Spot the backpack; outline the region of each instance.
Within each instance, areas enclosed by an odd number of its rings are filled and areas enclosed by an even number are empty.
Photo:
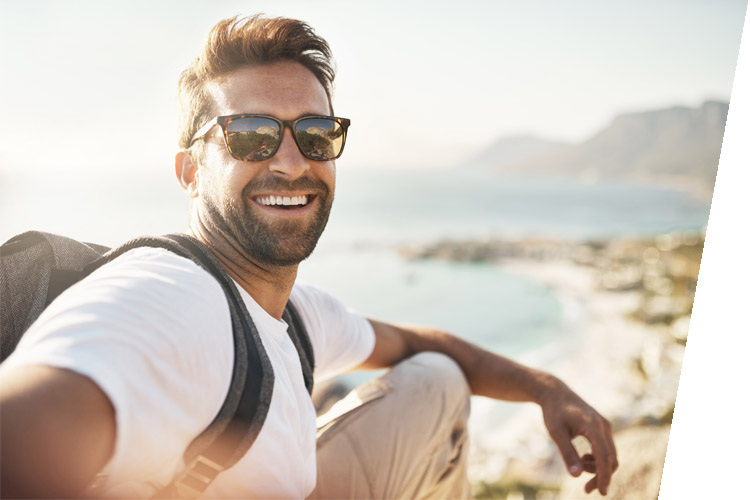
[[[172,234],[160,237],[139,237],[111,250],[101,245],[80,242],[66,237],[35,231],[31,231],[15,236],[0,246],[0,361],[4,360],[14,349],[24,333],[52,300],[69,287],[103,265],[132,249],[140,247],[154,247],[163,248],[191,260],[209,272],[220,284],[228,301],[231,317],[235,355],[230,388],[222,406],[212,423],[189,444],[183,455],[186,466],[170,483],[155,494],[153,498],[196,498],[203,493],[220,472],[234,465],[249,449],[260,432],[269,408],[274,382],[273,371],[257,330],[234,283],[207,248],[196,239],[184,234]],[[306,330],[294,305],[289,301],[282,317],[289,326],[288,333],[299,355],[306,387],[311,394],[313,386],[314,355]]]

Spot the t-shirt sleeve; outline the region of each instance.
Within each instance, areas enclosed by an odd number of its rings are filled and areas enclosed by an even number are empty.
[[[374,349],[375,337],[372,326],[368,320],[354,310],[346,306],[333,296],[309,284],[296,283],[291,298],[297,308],[307,329],[315,357],[315,368],[314,375],[316,380],[323,380],[345,372],[357,366],[366,360]]]
[[[98,270],[60,295],[43,313],[24,336],[17,349],[2,366],[3,371],[26,365],[45,365],[72,370],[93,380],[109,398],[115,408],[117,435],[114,455],[107,470],[122,479],[168,479],[180,462],[185,446],[211,422],[223,401],[230,383],[233,357],[229,309],[220,286],[213,277],[192,262],[161,249],[144,248],[131,251]],[[163,471],[164,478],[153,476],[156,471]]]

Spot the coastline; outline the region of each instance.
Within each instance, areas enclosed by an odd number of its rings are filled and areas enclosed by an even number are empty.
[[[402,254],[415,259],[432,258],[490,263],[549,287],[564,304],[565,317],[560,342],[551,349],[521,357],[518,361],[555,374],[607,418],[613,425],[620,466],[612,481],[609,497],[657,497],[680,372],[692,298],[692,280],[696,280],[703,240],[701,234],[671,233],[650,239],[571,242],[530,240],[513,242],[488,241],[442,242],[427,247],[402,249]],[[488,417],[499,403],[474,397],[471,431],[472,449],[469,459],[469,475],[478,498],[504,498],[512,492],[535,491],[534,495],[555,498],[579,498],[585,480],[569,477],[557,452],[544,427],[540,409],[534,405],[517,405],[501,423]],[[579,436],[573,443],[585,449],[589,444]]]

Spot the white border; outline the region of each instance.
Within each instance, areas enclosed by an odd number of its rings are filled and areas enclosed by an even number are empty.
[[[744,35],[741,44],[702,261],[668,449],[659,500],[695,498],[749,498],[748,486],[744,481],[750,468],[750,416],[748,412],[750,388],[750,238],[750,81],[750,38],[747,32],[748,20],[746,11]]]

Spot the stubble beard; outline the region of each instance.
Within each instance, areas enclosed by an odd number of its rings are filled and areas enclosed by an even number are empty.
[[[327,224],[333,200],[331,190],[322,182],[307,178],[298,179],[291,183],[272,177],[260,182],[248,184],[243,190],[239,201],[227,198],[222,199],[214,190],[210,190],[210,195],[204,199],[204,206],[213,225],[251,258],[265,266],[284,267],[296,265],[310,256],[314,249]],[[286,220],[277,220],[270,224],[266,223],[261,216],[253,213],[252,193],[263,189],[270,190],[303,190],[315,193],[318,206],[310,221]]]

